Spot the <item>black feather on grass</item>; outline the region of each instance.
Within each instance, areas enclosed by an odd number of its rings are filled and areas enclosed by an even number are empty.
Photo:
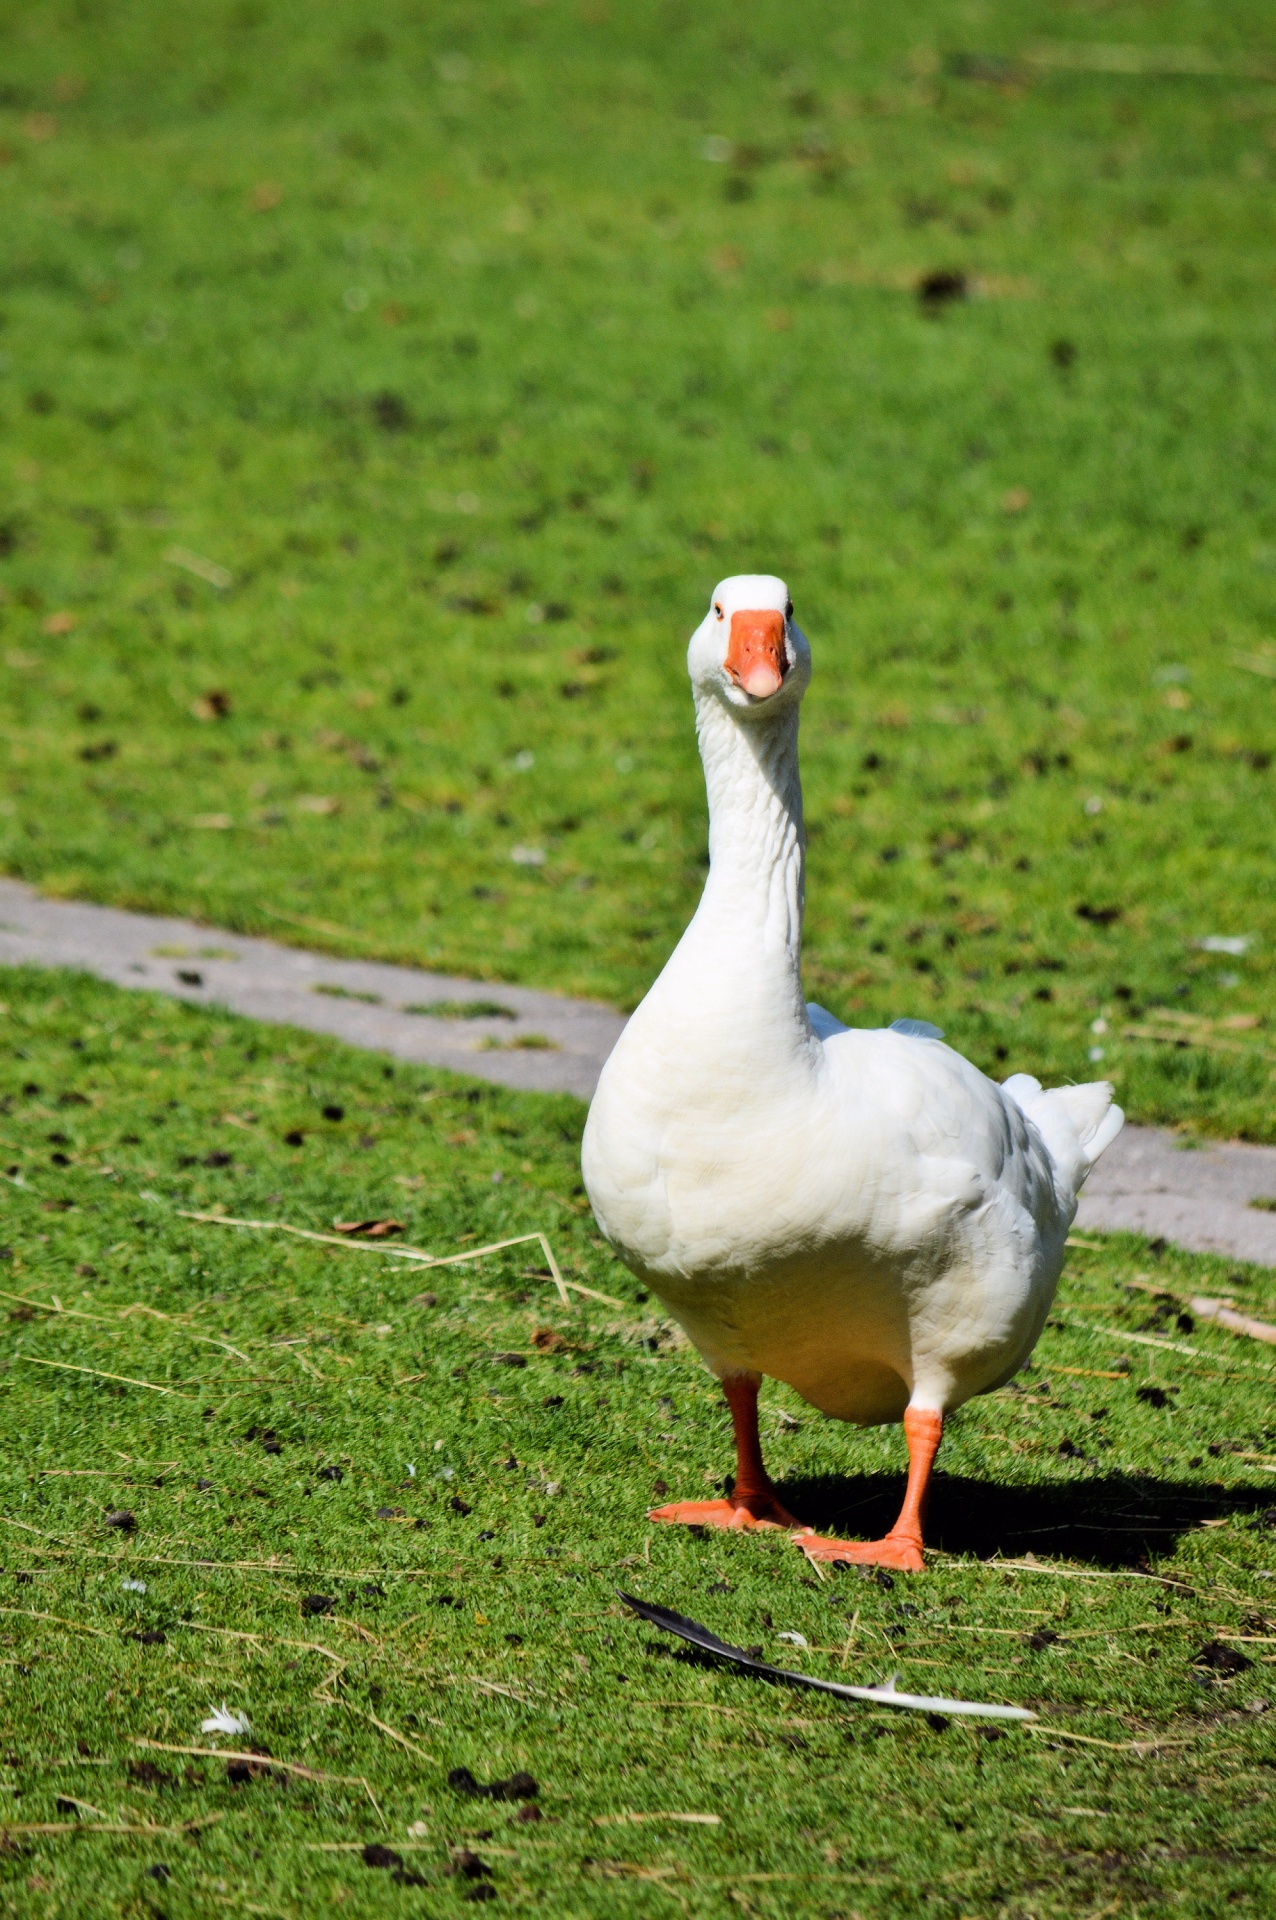
[[[1012,1706],[961,1701],[942,1697],[917,1696],[896,1691],[894,1675],[885,1687],[865,1688],[831,1682],[764,1662],[743,1649],[724,1642],[701,1624],[677,1613],[617,1590],[620,1600],[647,1623],[680,1638],[704,1652],[727,1661],[768,1680],[841,1697],[930,1713],[954,1714],[1032,1722],[1038,1717],[1028,1709]]]

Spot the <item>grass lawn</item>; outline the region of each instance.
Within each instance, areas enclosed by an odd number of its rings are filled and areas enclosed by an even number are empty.
[[[3,984],[20,1051],[4,1061],[0,1558],[0,1910],[30,1920],[98,1916],[452,1914],[490,1887],[501,1911],[574,1915],[1030,1916],[1259,1914],[1276,1896],[1271,1820],[1276,1688],[1276,1433],[1265,1350],[1184,1319],[1130,1282],[1234,1295],[1272,1318],[1276,1276],[1115,1239],[1077,1249],[1031,1371],[951,1422],[923,1576],[815,1578],[784,1539],[697,1538],[644,1521],[652,1498],[716,1481],[731,1461],[718,1390],[599,1242],[574,1198],[580,1108],[379,1061],[315,1039],[59,975],[12,973]],[[769,1454],[800,1514],[855,1532],[889,1523],[904,1463],[898,1429],[859,1432],[822,1420],[783,1389],[766,1390]],[[621,1611],[618,1584],[815,1674],[1036,1707],[1036,1727],[990,1730],[789,1693],[696,1661]],[[559,1306],[536,1247],[427,1273],[366,1250],[235,1231],[182,1216],[217,1209],[314,1228],[394,1214],[412,1242],[445,1253],[545,1227],[568,1281],[612,1297]],[[223,1703],[250,1723],[222,1749],[267,1752],[293,1773],[211,1756],[199,1723]],[[474,1799],[447,1782],[457,1767],[484,1784],[530,1772],[535,1801]]]
[[[720,574],[760,566],[786,574],[817,655],[806,728],[812,993],[852,1022],[924,1014],[987,1068],[1112,1078],[1135,1116],[1275,1138],[1276,917],[1271,822],[1276,791],[1276,365],[1272,351],[1276,44],[1268,6],[1030,4],[758,7],[600,1],[352,8],[324,0],[109,0],[73,8],[31,0],[0,20],[0,864],[54,891],[199,914],[234,927],[635,1003],[682,928],[703,878],[704,810],[681,652]]]

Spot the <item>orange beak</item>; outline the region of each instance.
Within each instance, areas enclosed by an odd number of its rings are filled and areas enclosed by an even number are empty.
[[[780,689],[787,669],[784,616],[777,610],[746,611],[738,610],[732,614],[729,643],[724,665],[729,678],[755,699],[767,699]]]

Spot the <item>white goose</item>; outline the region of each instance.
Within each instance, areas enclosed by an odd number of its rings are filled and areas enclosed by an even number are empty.
[[[710,808],[710,871],[696,916],[607,1061],[587,1120],[581,1161],[596,1220],[615,1251],[664,1301],[722,1382],[734,1423],[738,1469],[730,1498],[662,1506],[651,1518],[687,1524],[787,1528],[810,1558],[921,1569],[925,1494],[947,1411],[1008,1381],[1034,1348],[1052,1302],[1080,1185],[1124,1122],[1106,1082],[1048,1090],[1024,1073],[996,1086],[923,1022],[901,1021],[886,1029],[848,1029],[802,996],[800,973],[805,848],[798,760],[799,705],[810,679],[810,652],[780,578],[743,575],[722,581],[687,653]],[[861,1543],[818,1536],[785,1511],[765,1471],[757,1430],[760,1376],[781,1378],[826,1414],[862,1425],[904,1421],[910,1465],[902,1513],[885,1539]]]

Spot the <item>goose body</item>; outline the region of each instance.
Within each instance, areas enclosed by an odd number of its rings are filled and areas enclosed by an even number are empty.
[[[997,1086],[923,1022],[851,1030],[803,999],[800,974],[804,852],[797,718],[811,667],[783,582],[770,576],[738,576],[721,584],[688,652],[710,808],[710,871],[698,910],[662,973],[630,1020],[602,1073],[583,1137],[582,1170],[597,1222],[615,1251],[660,1297],[725,1384],[741,1447],[735,1496],[660,1510],[657,1518],[791,1526],[810,1555],[920,1565],[920,1508],[944,1413],[1010,1379],[1035,1346],[1052,1301],[1081,1182],[1123,1122],[1106,1083],[1045,1091],[1026,1074]],[[785,1513],[765,1476],[749,1404],[763,1374],[783,1380],[827,1415],[861,1424],[904,1420],[915,1470],[917,1522],[905,1543],[822,1542]]]

